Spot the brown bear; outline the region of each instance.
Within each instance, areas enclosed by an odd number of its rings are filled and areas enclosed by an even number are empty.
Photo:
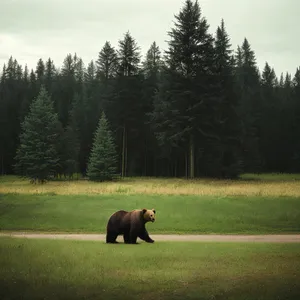
[[[122,210],[116,212],[110,217],[108,221],[107,228],[106,243],[117,243],[116,239],[118,235],[123,235],[124,243],[129,244],[136,244],[137,238],[138,237],[148,243],[155,243],[149,236],[145,226],[146,222],[154,222],[156,213],[155,209],[150,210],[145,208],[141,210],[134,210],[129,212]]]

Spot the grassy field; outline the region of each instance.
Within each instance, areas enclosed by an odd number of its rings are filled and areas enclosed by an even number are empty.
[[[0,176],[0,230],[24,230],[62,232],[94,232],[103,233],[109,216],[115,211],[121,209],[131,210],[137,208],[155,208],[157,212],[157,223],[147,225],[150,233],[231,233],[235,234],[242,233],[296,233],[300,231],[300,176],[289,174],[268,174],[258,175],[244,174],[240,180],[233,181],[200,179],[189,181],[182,179],[127,178],[119,182],[105,183],[95,183],[82,180],[49,182],[43,185],[30,184],[28,180],[24,180],[13,176]]]
[[[240,234],[251,233],[255,234],[276,233],[298,233],[300,229],[300,202],[298,197],[275,197],[215,196],[199,196],[191,195],[187,196],[177,195],[93,195],[85,196],[81,195],[9,194],[0,195],[0,230],[21,230],[63,232],[91,232],[104,233],[109,216],[115,211],[120,209],[131,210],[135,208],[155,208],[157,212],[157,218],[155,223],[148,224],[147,227],[150,233],[167,233],[192,234],[215,233]]]
[[[16,239],[0,237],[0,299],[143,299],[277,299],[300,299],[300,244],[172,242],[142,243],[138,245],[108,245],[102,242]],[[257,175],[245,174],[237,181],[199,179],[191,181],[182,179],[132,178],[110,183],[94,183],[83,180],[49,182],[43,185],[32,185],[28,181],[12,176],[0,176],[0,230],[64,232],[91,232],[104,233],[108,218],[116,209],[157,208],[157,222],[147,225],[149,233],[208,233],[237,234],[300,233],[300,175],[265,174]]]
[[[42,185],[34,185],[29,183],[29,180],[23,179],[13,176],[0,176],[0,193],[35,194],[68,195],[99,195],[103,194],[132,195],[140,194],[161,195],[186,195],[209,196],[269,196],[273,197],[284,196],[300,197],[300,174],[260,174],[262,175],[244,174],[239,180],[223,180],[201,179],[190,180],[180,179],[154,178],[127,178],[116,182],[100,183],[96,183],[85,180],[61,181],[52,181]]]
[[[164,242],[157,244],[123,245],[107,245],[100,242],[34,240],[1,238],[0,247],[0,299],[45,299],[49,300],[66,299],[203,299],[230,299],[234,300],[243,299],[300,299],[300,244],[241,244],[199,243],[195,242],[185,243],[174,243]]]

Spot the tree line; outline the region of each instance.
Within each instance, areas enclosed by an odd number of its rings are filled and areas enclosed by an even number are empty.
[[[262,73],[258,68],[254,51],[246,37],[236,49],[232,49],[223,19],[214,34],[209,33],[209,25],[197,1],[187,0],[175,18],[174,26],[168,33],[169,38],[167,50],[163,53],[154,41],[143,59],[137,42],[130,32],[126,32],[115,48],[108,40],[99,52],[98,58],[85,65],[82,59],[76,54],[68,54],[64,60],[61,68],[56,67],[51,57],[46,61],[39,59],[35,70],[24,69],[12,56],[3,67],[0,84],[0,169],[2,174],[25,174],[30,169],[49,165],[54,176],[61,175],[70,176],[76,172],[88,174],[90,158],[94,155],[94,161],[101,160],[102,166],[106,159],[116,165],[110,170],[122,176],[160,176],[192,178],[202,176],[221,178],[235,178],[245,172],[300,172],[300,68],[296,68],[294,76],[288,73],[277,76],[273,68],[266,62]],[[104,153],[100,136],[109,144],[109,153]],[[40,155],[31,155],[29,150],[39,148]],[[31,166],[24,164],[24,156],[31,161]],[[101,126],[106,129],[100,134]]]

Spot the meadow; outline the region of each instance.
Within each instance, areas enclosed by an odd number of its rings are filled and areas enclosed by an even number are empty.
[[[261,177],[247,175],[239,181],[198,179],[193,181],[187,181],[183,179],[131,178],[116,182],[104,183],[95,183],[84,180],[48,182],[42,185],[34,185],[25,180],[14,177],[0,177],[0,209],[1,213],[0,230],[19,230],[65,232],[93,232],[104,233],[107,220],[112,213],[120,209],[131,210],[137,208],[155,208],[157,212],[157,222],[148,225],[150,233],[175,233],[179,234],[208,233],[236,234],[243,233],[263,234],[268,233],[295,233],[300,231],[300,225],[299,176],[286,174],[284,178],[277,175]]]
[[[300,299],[300,244],[200,242],[157,242],[153,244],[125,245],[106,245],[104,241],[34,240],[19,238],[0,237],[0,299],[193,299]],[[245,174],[239,181],[199,179],[188,181],[183,179],[131,178],[111,183],[92,183],[82,179],[70,181],[54,181],[41,185],[34,185],[25,180],[12,176],[0,176],[0,231],[83,232],[104,233],[107,219],[117,209],[156,208],[158,217],[155,223],[147,225],[148,233],[199,234],[245,234],[300,233],[300,176],[296,174],[267,174],[259,175]]]

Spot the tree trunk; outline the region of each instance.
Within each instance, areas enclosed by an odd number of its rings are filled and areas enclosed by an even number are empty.
[[[186,180],[188,177],[188,156],[186,152],[185,154],[185,174]]]
[[[193,179],[195,174],[194,168],[195,166],[194,159],[195,161],[194,152],[194,140],[192,134],[190,137],[190,142],[189,149],[190,147],[189,151],[190,149],[189,153],[190,154],[189,169],[190,173],[189,175],[191,179]]]
[[[1,155],[1,163],[2,175],[4,175],[4,162],[3,155]]]
[[[128,162],[128,152],[127,137],[127,132],[126,130],[125,139],[125,177],[127,176]]]
[[[122,177],[124,177],[126,176],[126,172],[127,162],[126,163],[127,157],[127,147],[126,142],[127,144],[126,135],[126,127],[124,124],[123,131],[123,135],[122,152],[122,169],[121,174],[122,172]]]
[[[144,169],[142,173],[145,175],[143,176],[147,176],[147,158],[148,160],[147,153],[147,138],[145,141],[145,152],[144,157],[145,155],[144,160]]]

